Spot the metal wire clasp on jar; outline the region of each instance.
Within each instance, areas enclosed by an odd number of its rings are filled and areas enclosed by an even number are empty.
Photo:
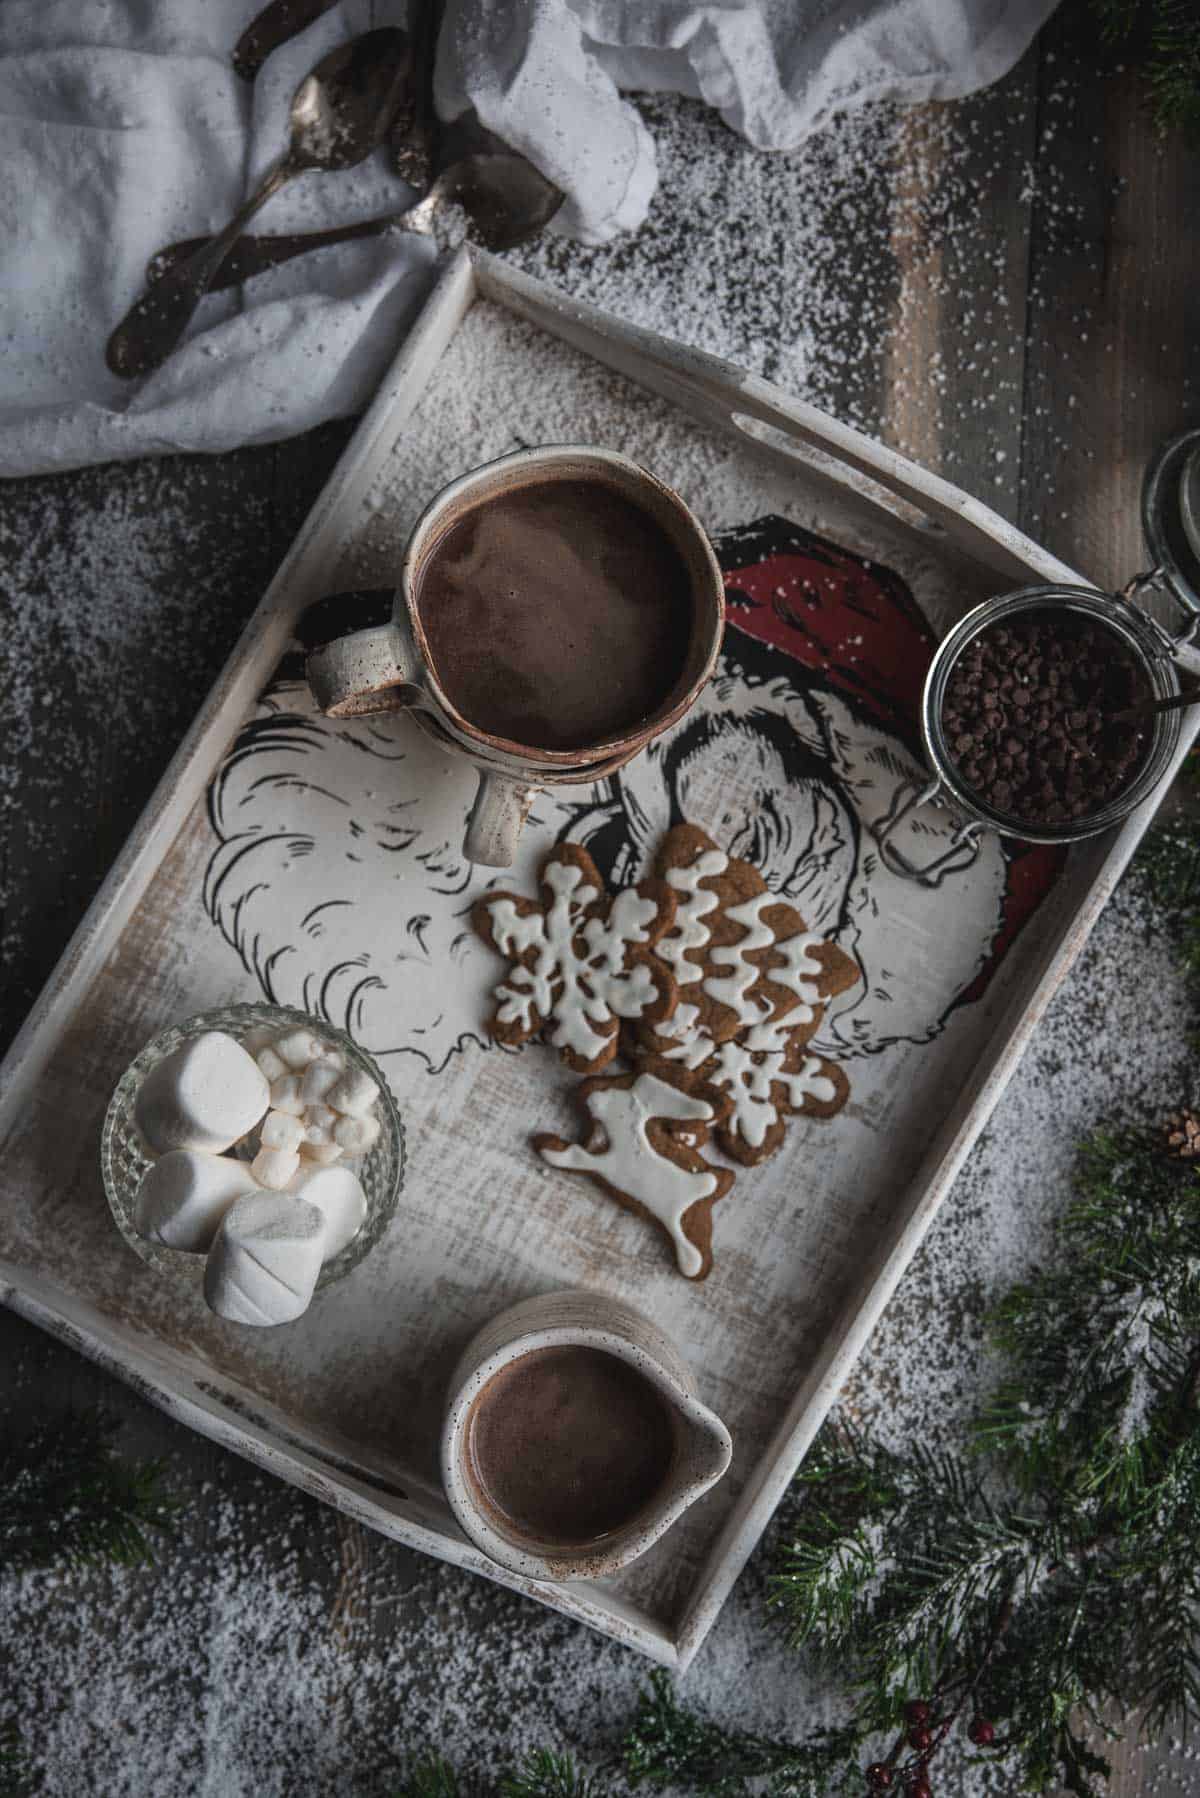
[[[1197,652],[1189,648],[1200,626],[1200,430],[1168,442],[1151,463],[1143,488],[1141,522],[1155,563],[1148,573],[1137,575],[1117,594],[1069,584],[1032,586],[991,598],[967,613],[942,641],[928,670],[921,699],[920,730],[931,779],[903,784],[874,830],[881,858],[890,871],[932,888],[974,863],[985,830],[1031,843],[1068,844],[1097,834],[1120,822],[1152,792],[1171,763],[1181,738],[1180,709],[1149,715],[1145,721],[1146,746],[1127,782],[1083,815],[1044,821],[1001,809],[968,779],[945,726],[947,689],[964,652],[981,637],[1032,612],[1090,627],[1110,637],[1140,672],[1146,701],[1171,699],[1181,693],[1180,657],[1196,670]],[[921,806],[947,805],[961,821],[948,848],[923,865],[897,847],[897,832]],[[1138,605],[1138,600],[1152,592],[1171,598],[1183,614],[1183,627],[1173,634]]]

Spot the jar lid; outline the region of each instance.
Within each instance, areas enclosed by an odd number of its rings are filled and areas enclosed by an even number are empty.
[[[1200,429],[1190,430],[1165,443],[1147,467],[1142,494],[1142,520],[1145,539],[1152,556],[1157,576],[1192,620],[1200,618]]]

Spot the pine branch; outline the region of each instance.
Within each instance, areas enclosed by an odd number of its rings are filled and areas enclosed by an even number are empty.
[[[1200,21],[1193,0],[1092,0],[1092,11],[1098,23],[1102,42],[1111,49],[1116,47],[1144,61],[1151,113],[1160,134],[1179,129],[1192,137],[1200,132]]]
[[[1152,108],[1160,133],[1179,128],[1193,138],[1200,134],[1200,17],[1192,0],[1155,0],[1152,30],[1152,53],[1148,69]]]
[[[1106,45],[1117,46],[1126,42],[1134,32],[1144,11],[1142,0],[1092,0],[1093,10],[1098,19],[1102,39]]]
[[[601,1788],[597,1780],[578,1771],[571,1757],[542,1750],[535,1750],[529,1754],[522,1768],[502,1779],[499,1790],[499,1798],[602,1798]]]
[[[747,1781],[766,1779],[766,1785],[754,1788],[769,1798],[836,1798],[839,1793],[861,1793],[862,1779],[857,1750],[862,1736],[853,1728],[821,1732],[803,1744],[773,1742],[747,1732],[725,1729],[678,1703],[665,1672],[657,1670],[640,1698],[637,1713],[624,1745],[626,1769],[635,1784],[646,1782],[654,1791],[679,1784],[696,1798],[739,1798],[750,1790]]]
[[[593,1777],[579,1772],[571,1757],[544,1750],[534,1750],[528,1755],[520,1768],[500,1775],[498,1784],[489,1776],[459,1773],[441,1754],[429,1754],[412,1768],[393,1798],[604,1798],[601,1786]]]
[[[414,1765],[393,1798],[496,1798],[495,1787],[475,1776],[460,1777],[451,1764],[439,1755],[430,1753]]]
[[[0,1726],[0,1798],[21,1798],[28,1788],[29,1770],[16,1725]]]
[[[107,1560],[133,1565],[151,1556],[149,1533],[167,1528],[175,1507],[162,1491],[160,1463],[127,1465],[116,1458],[110,1446],[117,1425],[103,1414],[69,1413],[52,1422],[39,1424],[23,1439],[0,1442],[0,1566],[16,1570],[61,1563],[72,1569]]]
[[[1183,969],[1192,978],[1200,977],[1200,828],[1186,819],[1177,819],[1152,827],[1137,850],[1134,865],[1134,876],[1159,914],[1155,924],[1166,928],[1179,947]]]

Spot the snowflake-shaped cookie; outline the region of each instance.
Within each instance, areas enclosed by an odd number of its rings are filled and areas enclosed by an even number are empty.
[[[487,942],[514,965],[496,990],[497,1007],[490,1031],[497,1041],[516,1046],[544,1029],[569,1066],[578,1073],[596,1073],[615,1057],[621,1021],[656,1024],[668,1018],[676,1002],[676,983],[670,968],[653,954],[655,944],[674,923],[676,897],[664,883],[650,879],[623,890],[610,902],[592,859],[575,844],[559,844],[542,868],[542,901],[504,892],[489,894],[474,904],[472,915],[476,929]]]
[[[782,1143],[791,1115],[831,1117],[841,1110],[849,1097],[849,1081],[840,1066],[807,1051],[808,1025],[793,1026],[788,1018],[767,1018],[718,1045],[699,1028],[692,1008],[681,1002],[674,1016],[659,1027],[660,1057],[677,1064],[688,1087],[697,1081],[725,1093],[730,1110],[717,1129],[717,1139],[724,1152],[747,1167],[768,1159]]]

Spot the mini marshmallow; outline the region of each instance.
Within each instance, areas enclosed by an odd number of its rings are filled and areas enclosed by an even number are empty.
[[[302,1143],[300,1151],[301,1161],[324,1166],[331,1165],[341,1159],[343,1151],[333,1140],[317,1141],[309,1140],[306,1135],[306,1140]]]
[[[322,1212],[326,1227],[324,1257],[327,1261],[351,1241],[363,1224],[367,1210],[366,1194],[356,1175],[348,1168],[327,1166],[306,1169],[303,1163],[290,1188]]]
[[[292,1069],[303,1070],[320,1052],[321,1044],[310,1029],[299,1028],[278,1037],[273,1045],[275,1053]]]
[[[301,1316],[311,1300],[327,1245],[325,1216],[318,1208],[292,1193],[258,1192],[237,1199],[225,1215],[216,1235],[205,1267],[204,1290],[207,1303],[216,1314],[231,1321],[262,1326],[284,1323]]]
[[[317,1102],[306,1107],[303,1116],[306,1127],[312,1127],[331,1133],[339,1114],[328,1106]],[[326,1140],[321,1138],[314,1138],[311,1140]]]
[[[250,1165],[255,1178],[262,1186],[279,1192],[286,1188],[297,1171],[299,1164],[299,1155],[293,1150],[265,1146],[260,1148]]]
[[[243,1035],[241,1039],[242,1045],[252,1057],[257,1057],[261,1050],[271,1045],[277,1033],[271,1026],[261,1025],[253,1028]]]
[[[333,1109],[343,1114],[354,1116],[362,1116],[371,1110],[379,1096],[379,1086],[362,1070],[350,1067],[327,1095],[326,1101]]]
[[[150,1148],[160,1154],[175,1149],[223,1151],[255,1127],[269,1107],[269,1085],[260,1068],[236,1040],[222,1031],[208,1031],[177,1048],[149,1072],[137,1093],[134,1108],[137,1125]]]
[[[267,1046],[256,1053],[255,1060],[260,1070],[269,1083],[273,1084],[287,1076],[291,1071],[287,1063],[283,1061],[273,1046]]]
[[[300,1077],[294,1073],[288,1073],[273,1082],[269,1090],[272,1111],[285,1112],[300,1118],[304,1111],[304,1105],[300,1095]]]
[[[329,1058],[309,1063],[304,1072],[301,1085],[301,1097],[306,1107],[312,1104],[325,1101],[328,1093],[340,1080],[342,1073],[341,1065]]]
[[[304,1137],[304,1127],[300,1118],[282,1111],[270,1111],[262,1123],[260,1137],[261,1147],[293,1153],[297,1151]]]
[[[369,1115],[340,1117],[333,1130],[333,1139],[347,1154],[362,1155],[368,1152],[380,1134],[379,1120]]]
[[[148,1169],[138,1190],[133,1221],[139,1235],[173,1249],[197,1252],[207,1251],[227,1210],[239,1196],[259,1189],[249,1166],[235,1159],[193,1150],[170,1150]]]

